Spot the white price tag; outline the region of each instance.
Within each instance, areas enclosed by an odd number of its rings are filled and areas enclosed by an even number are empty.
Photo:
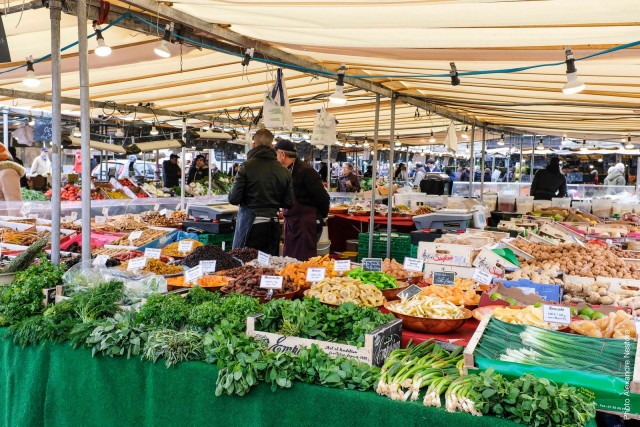
[[[133,241],[140,238],[141,237],[143,233],[141,230],[136,230],[138,231],[134,231],[129,234],[128,240]]]
[[[201,265],[199,265],[185,271],[184,275],[185,279],[185,283],[188,283],[197,284],[198,279],[200,279],[203,275],[203,269]]]
[[[154,211],[159,211],[160,206],[159,204],[155,204],[153,208]]]
[[[30,211],[30,207],[26,204],[24,204],[21,208],[21,210],[20,211],[23,216],[27,216],[28,215]]]
[[[212,260],[208,261],[200,261],[200,263],[199,263],[202,268],[203,274],[214,273],[215,274],[217,261],[215,260]]]
[[[634,320],[636,332],[637,337],[638,336],[640,336],[640,317],[635,317]]]
[[[260,288],[273,289],[282,289],[283,281],[283,277],[281,276],[274,276],[262,275],[261,278],[260,284]]]
[[[130,270],[135,270],[142,269],[146,267],[147,261],[147,257],[140,257],[138,258],[134,258],[128,261],[128,264],[127,269]]]
[[[351,269],[351,260],[335,260],[334,263],[334,271],[339,272],[343,272],[350,271]]]
[[[29,213],[28,218],[32,219],[36,219],[36,221],[39,217],[39,215],[37,214],[30,214]]]
[[[78,215],[78,213],[74,211],[74,212],[71,213],[70,216],[72,219],[72,221],[75,221],[77,219]]]
[[[223,241],[221,244],[221,249],[224,251],[226,251],[226,242]]]
[[[173,214],[173,211],[164,209],[165,213],[164,214],[166,218],[171,219]]]
[[[270,255],[260,251],[258,253],[258,257],[257,259],[259,264],[266,266],[268,266],[270,263]]]
[[[403,265],[403,268],[408,271],[417,272],[422,272],[424,267],[424,262],[420,260],[415,258],[405,257]]]
[[[181,209],[181,203],[178,203],[176,206],[175,210],[178,211]]]
[[[66,216],[61,219],[62,224],[63,223],[68,223],[73,222],[73,221],[72,217],[68,216]]]
[[[571,323],[571,314],[570,307],[557,306],[549,305],[543,305],[543,321],[551,323],[555,323],[560,324],[567,325]]]
[[[96,216],[95,219],[95,223],[98,224],[105,224],[107,222],[107,218],[104,216]]]
[[[109,257],[108,255],[99,255],[93,260],[92,265],[95,267],[105,266],[107,261],[108,261]]]
[[[310,268],[308,269],[307,270],[306,281],[309,282],[316,283],[322,281],[325,277],[326,272],[326,268]]]
[[[184,253],[191,252],[193,247],[193,241],[180,241],[178,247],[178,251]]]
[[[144,256],[148,258],[155,259],[160,259],[162,250],[161,249],[153,248],[146,248],[144,252]]]
[[[473,280],[482,284],[489,285],[491,284],[494,278],[494,276],[487,272],[477,269],[474,272],[473,276]]]
[[[104,207],[103,209],[102,207],[102,215],[106,217],[108,217],[109,213],[109,209],[108,207]]]

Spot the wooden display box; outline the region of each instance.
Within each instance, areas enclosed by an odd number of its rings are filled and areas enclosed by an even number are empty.
[[[444,243],[420,242],[418,246],[418,258],[428,264],[455,266],[466,267],[471,267],[475,248],[470,245],[465,245]]]
[[[401,348],[402,320],[395,319],[365,335],[365,343],[363,347],[357,347],[352,345],[283,335],[256,330],[256,319],[261,318],[262,314],[247,317],[247,323],[246,335],[265,342],[270,350],[280,352],[289,350],[296,354],[304,347],[308,348],[315,344],[332,356],[340,356],[352,358],[370,365],[382,366],[385,360],[392,350]]]

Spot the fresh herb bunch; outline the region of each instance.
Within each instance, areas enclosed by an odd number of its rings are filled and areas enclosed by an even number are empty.
[[[46,307],[43,304],[44,296],[41,289],[54,287],[60,284],[64,271],[51,263],[44,258],[41,258],[39,264],[29,266],[26,270],[17,272],[13,284],[0,288],[0,326],[5,326],[17,323],[29,317],[42,313]]]
[[[124,297],[124,282],[116,280],[111,280],[92,287],[85,293],[78,294],[71,299],[74,310],[81,322],[86,323],[103,317],[112,316],[118,309],[118,304]]]
[[[171,294],[161,295],[157,294],[151,296],[141,308],[136,317],[137,322],[145,325],[151,328],[160,328],[179,329],[186,324],[189,316],[190,306],[187,300],[181,296],[176,294]]]
[[[92,355],[99,353],[110,356],[121,356],[125,355],[129,358],[140,354],[148,335],[148,330],[145,326],[136,323],[135,313],[132,309],[131,311],[117,312],[113,318],[108,318],[98,324],[86,340],[88,346],[92,348]]]
[[[223,297],[222,293],[216,292],[210,292],[199,286],[195,286],[188,290],[187,300],[192,306],[196,306],[209,301],[214,301],[219,303]]]
[[[160,357],[164,358],[167,368],[180,362],[191,360],[204,360],[204,354],[203,335],[197,332],[191,331],[177,331],[169,329],[163,329],[150,332],[147,337],[142,357],[155,363]]]

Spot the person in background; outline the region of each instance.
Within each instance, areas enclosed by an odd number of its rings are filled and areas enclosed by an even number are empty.
[[[424,179],[426,175],[426,171],[422,163],[417,161],[416,166],[416,171],[414,177],[413,186],[419,188],[420,188],[420,182]],[[433,159],[428,159],[431,160]]]
[[[399,163],[394,173],[394,180],[399,181],[405,181],[407,178],[406,167],[404,163]]]
[[[454,168],[448,167],[444,169],[444,173],[450,177],[448,178],[452,181],[450,182],[455,182],[456,180],[456,174],[454,170]]]
[[[494,182],[499,182],[501,177],[502,173],[499,168],[495,168],[491,176],[491,181]]]
[[[163,188],[171,188],[179,185],[181,177],[181,169],[178,163],[179,156],[175,154],[171,154],[168,160],[164,160],[162,167],[163,172],[162,176],[163,180]]]
[[[329,213],[330,197],[323,185],[320,175],[313,168],[310,164],[297,159],[296,148],[295,144],[288,140],[282,139],[275,146],[278,162],[291,171],[294,199],[293,207],[289,209],[283,209],[284,223],[284,241],[283,256],[288,256],[301,260],[305,260],[317,256],[317,243],[321,235],[324,224],[324,219]]]
[[[559,165],[559,160],[557,157],[553,157],[549,162],[546,168],[538,171],[534,176],[530,189],[530,195],[534,197],[534,200],[551,200],[555,197],[566,197],[567,191],[566,177],[561,173]]]
[[[624,174],[625,168],[624,164],[619,163],[609,169],[608,174],[604,181],[604,186],[622,186],[626,185],[626,182]]]
[[[359,181],[357,177],[353,171],[353,167],[351,163],[345,163],[343,167],[343,175],[339,178],[338,183],[337,192],[356,192],[360,191],[360,185]]]
[[[372,165],[368,165],[364,174],[364,177],[368,178],[372,178],[373,172],[373,167]]]
[[[237,174],[239,168],[239,164],[238,163],[234,163],[232,167],[228,169],[228,176],[233,176],[234,178]]]
[[[328,167],[326,162],[321,162],[319,172],[319,174],[323,182],[327,182],[328,176]]]
[[[491,169],[487,167],[484,171],[484,182],[491,182],[492,172],[491,174]]]
[[[274,256],[278,256],[281,231],[278,215],[279,208],[293,208],[294,198],[291,173],[278,162],[276,152],[272,147],[273,135],[268,129],[260,129],[253,135],[253,147],[247,154],[247,160],[240,166],[238,173],[228,196],[229,204],[239,206],[233,242],[233,248],[250,247]]]
[[[74,155],[74,164],[73,171],[77,174],[81,174],[82,172],[82,160],[81,151],[77,150]]]
[[[43,176],[45,177],[51,175],[51,162],[48,156],[48,150],[45,146],[41,150],[41,155],[35,158],[32,164],[29,176],[32,177],[39,176]]]
[[[431,158],[429,158],[426,163],[426,172],[432,173],[437,172],[441,172],[441,169],[436,166],[435,163],[435,159]]]
[[[469,170],[467,167],[463,167],[461,168],[462,170],[460,176],[460,181],[464,182],[468,182],[470,179],[470,175]]]
[[[480,182],[482,174],[481,173],[481,168],[478,166],[476,166],[474,170],[474,182]]]
[[[17,157],[16,148],[12,146],[10,147],[9,148],[9,152],[11,156],[13,159],[13,161],[24,168],[24,164],[23,164],[22,160]],[[29,183],[26,174],[23,174],[20,179],[20,186],[23,188],[29,188]]]
[[[566,163],[562,165],[561,172],[564,176],[567,176],[572,170],[570,166],[569,167]]]
[[[130,155],[128,158],[128,163],[121,173],[118,177],[118,179],[134,178],[135,176],[135,170],[134,166],[137,159],[135,155]]]
[[[0,144],[0,201],[22,201],[20,180],[25,174],[25,169],[15,161],[9,152],[3,144]]]
[[[598,172],[597,170],[593,170],[591,173],[593,177],[593,184],[598,185],[600,184]]]
[[[188,175],[186,180],[187,184],[205,179],[208,179],[209,170],[206,164],[206,160],[204,155],[200,154],[201,155],[197,155],[188,172]]]

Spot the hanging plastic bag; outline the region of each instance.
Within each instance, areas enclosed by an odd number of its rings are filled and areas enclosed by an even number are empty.
[[[334,144],[336,140],[336,132],[337,122],[334,115],[328,112],[323,108],[319,110],[314,123],[314,127],[311,142],[311,144],[319,146],[330,146]]]
[[[263,108],[263,118],[265,127],[275,129],[283,129],[289,131],[293,130],[293,116],[289,102],[286,88],[283,77],[282,69],[278,69],[276,79],[272,88],[265,92]]]

